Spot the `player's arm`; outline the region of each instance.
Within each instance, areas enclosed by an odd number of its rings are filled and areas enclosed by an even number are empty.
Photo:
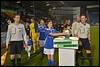
[[[90,32],[88,32],[88,38],[90,43],[91,43],[90,34]]]
[[[10,25],[8,25],[8,28],[6,40],[6,48],[8,51],[8,46],[11,36],[11,32]]]
[[[79,32],[80,34],[80,28],[79,30],[80,26],[78,23],[77,28],[75,28],[76,26],[75,22],[72,26],[72,36],[77,37],[78,37]]]
[[[79,37],[78,38],[80,37],[78,36],[80,33],[80,26],[78,26],[76,31],[75,32],[75,37]]]
[[[68,34],[66,33],[51,33],[48,35],[54,36],[52,37],[61,36],[66,36]]]
[[[91,41],[90,36],[90,27],[89,25],[88,31],[88,35],[89,43]]]
[[[72,27],[72,36],[74,36],[74,26],[75,26],[73,22]]]
[[[23,29],[22,27],[23,31],[22,31],[23,37],[25,44],[27,44],[27,40],[26,33],[24,25],[23,24]]]

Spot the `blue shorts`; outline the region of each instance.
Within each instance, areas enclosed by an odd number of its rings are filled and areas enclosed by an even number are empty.
[[[21,52],[23,48],[23,41],[11,41],[9,47],[10,45],[10,54],[21,54]]]
[[[90,44],[88,38],[83,38],[85,39],[81,38],[78,40],[80,40],[84,49],[88,50],[92,49],[90,47]]]

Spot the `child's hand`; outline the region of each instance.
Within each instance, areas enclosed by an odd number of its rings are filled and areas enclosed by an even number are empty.
[[[68,34],[65,32],[63,32],[63,35],[66,36]]]

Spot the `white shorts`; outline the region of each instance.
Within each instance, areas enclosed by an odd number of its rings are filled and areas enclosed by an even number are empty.
[[[39,40],[39,44],[41,48],[42,47],[44,46],[44,41],[46,40]]]
[[[54,53],[54,49],[50,49],[44,48],[44,54],[49,54],[53,55]]]

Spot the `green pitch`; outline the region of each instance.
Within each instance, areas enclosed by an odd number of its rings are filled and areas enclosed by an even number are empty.
[[[92,26],[91,29],[91,45],[93,60],[94,58],[93,65],[95,66],[99,66],[99,27],[97,26]],[[32,53],[30,61],[27,62],[27,54],[25,50],[23,50],[22,55],[22,65],[25,66],[47,66],[48,64],[47,57],[46,55],[42,61],[41,60],[41,54],[40,56],[39,51],[38,49],[36,54],[34,54],[31,52]],[[55,52],[54,58],[57,65],[59,65],[59,59],[58,56],[59,58],[58,53],[58,49],[56,49]],[[11,65],[10,62],[10,58],[9,51],[7,57],[5,64],[5,66],[7,66]],[[84,64],[85,65],[80,64],[81,66],[85,66],[89,65],[89,62],[86,60]]]
[[[91,45],[92,53],[94,60],[94,64],[92,65],[98,66],[99,64],[99,26],[93,26],[95,27],[91,27]]]

